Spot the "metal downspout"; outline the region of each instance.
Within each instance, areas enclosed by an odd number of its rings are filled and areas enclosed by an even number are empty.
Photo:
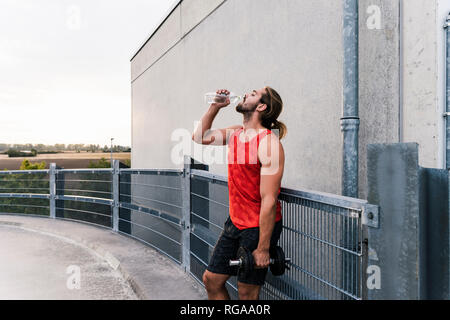
[[[344,4],[343,11],[343,115],[340,121],[342,133],[343,131],[342,174],[342,185],[341,192],[343,196],[358,198],[358,134],[360,121],[358,114],[358,75],[359,77],[358,64],[359,57],[358,50],[358,0],[343,0]],[[358,292],[357,283],[356,279],[362,276],[357,267],[357,263],[353,257],[344,254],[342,257],[342,287],[347,291],[353,294]],[[357,244],[353,241],[356,231],[356,226],[347,218],[342,221],[342,232],[341,245],[345,248],[351,250],[358,250]]]
[[[358,0],[344,0],[343,21],[343,46],[344,50],[343,81],[343,116],[340,120],[341,130],[343,133],[343,151],[342,174],[342,195],[352,197],[358,198],[358,135],[360,122],[358,112],[358,10]]]

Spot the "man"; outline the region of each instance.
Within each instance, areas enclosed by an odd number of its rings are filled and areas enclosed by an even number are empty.
[[[286,126],[277,120],[282,110],[283,105],[280,95],[271,87],[265,87],[246,94],[236,107],[236,111],[243,115],[243,124],[222,129],[210,130],[213,121],[220,109],[229,105],[229,99],[211,104],[192,136],[193,141],[201,144],[228,145],[229,216],[224,226],[224,230],[216,243],[211,259],[203,278],[209,299],[230,299],[225,283],[233,275],[238,275],[238,293],[240,299],[259,300],[259,294],[267,273],[270,259],[269,248],[277,244],[282,230],[281,206],[278,199],[284,167],[284,150],[279,140],[285,136]],[[229,260],[236,258],[237,250],[241,245],[251,251],[255,262],[253,271],[247,276],[238,273],[237,267],[229,267]],[[218,90],[217,94],[229,95],[229,90]],[[275,131],[279,132],[278,136],[274,133]]]

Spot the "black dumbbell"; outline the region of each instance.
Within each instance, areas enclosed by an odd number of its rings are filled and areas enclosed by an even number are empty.
[[[271,247],[269,251],[270,257],[269,265],[271,273],[276,276],[283,275],[286,269],[290,270],[289,266],[291,259],[285,257],[284,253],[281,247],[275,246]],[[254,266],[254,259],[252,253],[248,249],[244,247],[239,247],[237,254],[237,260],[229,260],[229,266],[239,266],[239,272],[246,276],[253,270]]]

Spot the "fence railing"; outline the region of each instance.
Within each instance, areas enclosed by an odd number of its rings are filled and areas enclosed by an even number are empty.
[[[228,214],[228,190],[226,177],[215,175],[203,170],[191,169],[191,158],[187,158],[184,169],[122,169],[116,160],[112,169],[57,169],[53,163],[49,170],[13,171],[0,171],[0,214],[12,214],[40,216],[80,221],[108,228],[146,243],[171,259],[200,282]],[[319,192],[295,190],[282,188],[279,198],[282,205],[283,229],[279,243],[293,263],[284,275],[276,277],[269,272],[261,295],[261,299],[365,299],[367,294],[365,287],[367,252],[366,227],[377,223],[378,207],[369,205],[368,201]],[[227,284],[232,299],[237,297],[237,280],[233,276]]]

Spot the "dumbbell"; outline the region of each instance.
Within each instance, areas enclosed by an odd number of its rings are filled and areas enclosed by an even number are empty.
[[[286,269],[290,270],[289,265],[291,262],[291,258],[286,258],[282,249],[280,246],[274,246],[269,249],[270,259],[269,266],[271,273],[275,276],[283,275]],[[239,266],[239,272],[246,276],[254,269],[254,259],[252,253],[248,249],[244,247],[239,247],[237,254],[237,260],[229,260],[229,266]]]

